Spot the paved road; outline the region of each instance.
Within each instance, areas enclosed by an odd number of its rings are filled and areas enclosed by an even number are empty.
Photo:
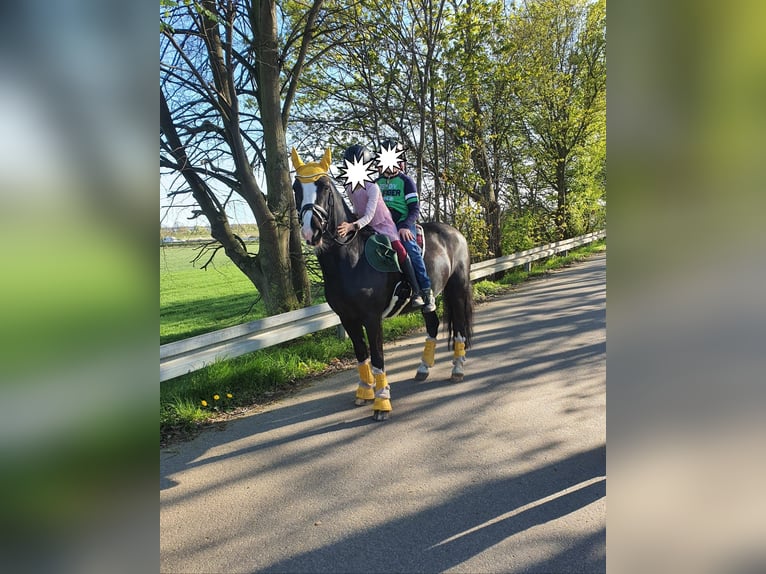
[[[451,358],[442,339],[437,348],[437,364],[427,382],[412,381],[422,347],[422,334],[386,348],[394,411],[389,422],[373,423],[369,408],[353,406],[355,369],[327,377],[268,411],[227,424],[223,430],[208,431],[190,442],[164,449],[160,456],[161,571],[165,573],[222,572],[504,572],[581,572],[591,574],[605,571],[605,356],[605,254],[531,282],[477,309],[474,347],[469,349],[464,383],[449,384]]]

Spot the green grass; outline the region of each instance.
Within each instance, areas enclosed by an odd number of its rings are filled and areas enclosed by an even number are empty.
[[[251,321],[265,316],[265,307],[258,299],[258,292],[246,276],[222,253],[217,254],[213,264],[203,271],[199,264],[195,267],[191,262],[198,253],[198,246],[184,245],[160,246],[160,343],[163,344],[207,332]]]
[[[199,245],[176,245],[160,247],[160,345],[259,319],[268,315],[255,287],[245,275],[220,251],[213,262],[206,270],[201,268],[202,262],[191,263],[199,252]],[[315,304],[323,302],[325,297],[319,288],[313,294]],[[249,244],[248,249],[253,253],[257,248],[257,244]],[[321,275],[312,275],[312,281],[321,282]],[[310,259],[314,254],[307,254]]]
[[[350,339],[337,339],[333,328],[287,343],[214,364],[203,369],[162,383],[160,401],[161,442],[165,443],[188,436],[206,423],[217,420],[226,415],[267,403],[300,387],[303,379],[337,367],[353,365],[354,359]],[[193,258],[194,251],[186,247],[165,248],[165,265],[161,264],[161,335],[169,340],[188,337],[191,328],[197,334],[252,320],[264,314],[258,304],[245,316],[255,293],[254,287],[231,265],[222,260],[216,265],[220,272],[195,269],[183,261]],[[555,256],[534,263],[530,272],[515,268],[504,275],[500,281],[483,280],[474,284],[474,297],[478,303],[508,291],[515,285],[605,250],[605,241],[599,241],[570,252],[567,256]],[[390,341],[423,328],[421,313],[411,313],[384,321],[384,339]],[[213,396],[225,397],[227,393],[232,395],[231,399],[214,400]],[[203,400],[209,404],[202,407]]]

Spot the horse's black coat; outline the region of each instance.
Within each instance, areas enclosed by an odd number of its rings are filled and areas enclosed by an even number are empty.
[[[353,236],[338,237],[336,228],[343,221],[353,222],[356,218],[326,175],[316,180],[316,196],[313,204],[304,203],[303,187],[297,178],[294,184],[296,204],[301,215],[311,211],[312,236],[308,243],[313,244],[323,274],[326,300],[339,317],[352,342],[357,360],[361,363],[370,357],[372,366],[384,370],[382,327],[382,315],[401,276],[397,273],[379,272],[369,265],[364,255],[364,242],[371,232],[365,229]],[[466,240],[455,228],[443,223],[424,223],[426,247],[425,263],[431,280],[434,295],[443,294],[444,319],[448,329],[448,346],[456,334],[465,337],[466,348],[471,340],[473,313],[472,287],[470,281],[470,258]],[[435,312],[423,313],[429,336],[436,338],[440,320]],[[364,335],[365,330],[369,344],[369,351]]]

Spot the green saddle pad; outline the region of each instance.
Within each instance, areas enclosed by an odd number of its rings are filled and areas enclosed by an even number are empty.
[[[374,234],[365,242],[365,254],[368,261],[372,267],[381,272],[401,272],[396,252],[392,247],[390,239],[384,235]]]

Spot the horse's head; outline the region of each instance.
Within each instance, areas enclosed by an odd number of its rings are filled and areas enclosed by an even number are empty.
[[[296,205],[302,225],[302,236],[311,246],[318,246],[324,233],[328,230],[329,211],[328,204],[331,200],[331,183],[328,176],[331,163],[331,153],[328,148],[319,162],[303,163],[294,147],[291,152],[292,163],[296,171],[296,175],[293,187],[295,193]]]

